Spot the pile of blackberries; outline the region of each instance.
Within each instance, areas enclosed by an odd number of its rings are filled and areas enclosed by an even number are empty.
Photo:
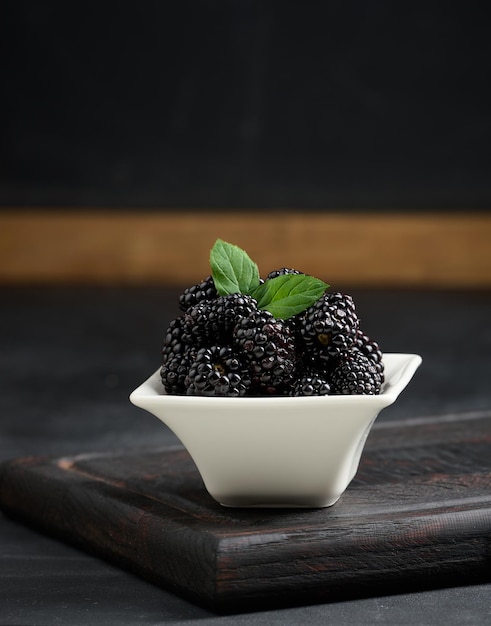
[[[343,394],[379,394],[384,378],[382,355],[379,345],[362,332],[352,297],[338,292],[327,292],[306,310],[285,320],[275,318],[269,311],[258,308],[258,303],[252,296],[238,293],[222,296],[217,293],[213,279],[210,275],[200,283],[185,290],[179,298],[180,316],[173,320],[167,329],[162,352],[161,379],[167,394],[234,397],[253,396],[309,396]],[[266,280],[288,273],[299,274],[296,270],[283,268],[270,273]]]

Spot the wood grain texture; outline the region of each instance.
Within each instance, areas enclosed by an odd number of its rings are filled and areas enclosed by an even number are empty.
[[[218,236],[246,249],[259,266],[263,274],[286,264],[322,278],[333,285],[420,287],[490,288],[491,283],[491,215],[486,213],[452,214],[328,213],[303,211],[282,213],[274,211],[254,212],[179,212],[11,211],[5,210],[0,213],[0,284],[151,284],[184,285],[196,283],[209,273],[208,257],[210,248]]]
[[[491,554],[491,416],[486,413],[374,425],[356,478],[335,507],[316,510],[251,510],[222,508],[209,497],[189,456],[182,448],[133,450],[58,459],[26,458],[4,463],[0,470],[0,506],[8,513],[123,566],[153,582],[217,611],[263,608],[268,605],[335,600],[348,591],[354,597],[364,593],[389,593],[392,584],[455,581],[490,574]]]

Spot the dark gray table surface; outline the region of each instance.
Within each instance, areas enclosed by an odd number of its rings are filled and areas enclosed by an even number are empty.
[[[75,288],[3,287],[0,293],[0,461],[26,455],[57,455],[176,442],[175,438],[157,419],[129,404],[128,394],[159,366],[161,342],[168,322],[178,313],[177,296],[180,290],[155,288]],[[465,579],[445,588],[429,588],[387,596],[382,588],[376,597],[309,606],[225,616],[215,615],[101,560],[12,521],[0,514],[0,626],[62,624],[158,624],[199,622],[205,624],[371,624],[491,624],[491,583],[467,585]],[[433,415],[466,413],[491,409],[491,292],[364,290],[351,290],[365,330],[378,340],[385,352],[414,352],[423,355],[423,365],[396,404],[384,410],[377,420],[402,420]]]

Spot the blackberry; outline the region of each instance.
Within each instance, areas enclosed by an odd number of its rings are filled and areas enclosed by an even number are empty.
[[[237,323],[241,318],[246,317],[257,311],[257,301],[249,295],[235,293],[225,296],[220,296],[210,303],[209,316],[208,320],[209,328],[209,333],[217,340],[227,343],[231,342],[233,331]]]
[[[181,354],[172,355],[162,364],[160,372],[162,383],[165,389],[168,394],[185,395],[187,390],[186,383],[186,379],[191,365],[196,355],[196,350],[189,348]]]
[[[231,342],[233,329],[240,318],[246,317],[257,310],[257,301],[250,296],[237,293],[225,296],[219,296],[213,300],[204,300],[190,307],[183,315],[183,337],[187,343],[200,347],[212,345],[223,345]]]
[[[182,317],[177,317],[171,321],[166,331],[162,348],[162,362],[164,363],[175,354],[182,353],[187,346],[184,336],[184,321]]]
[[[181,394],[185,393],[185,378],[187,374],[191,358],[195,351],[186,341],[183,318],[179,317],[171,321],[166,333],[162,349],[162,364],[160,373],[163,385],[167,392],[171,394]]]
[[[188,308],[182,317],[183,321],[183,326],[182,335],[185,342],[196,347],[202,347],[208,345],[212,342],[213,333],[210,324],[210,316],[213,301],[209,300],[203,300]]]
[[[384,373],[383,354],[377,342],[373,340],[364,332],[360,329],[358,329],[355,339],[355,341],[353,349],[359,351],[367,357],[375,366],[381,377],[381,382],[384,382]]]
[[[247,317],[239,319],[234,331],[234,344],[238,350],[243,352],[249,361],[251,369],[253,388],[256,393],[270,395],[276,394],[281,395],[288,392],[295,374],[296,366],[295,339],[290,329],[283,320],[275,319],[273,315],[267,311],[258,310]]]
[[[199,349],[189,369],[186,379],[187,395],[238,397],[246,395],[251,383],[248,367],[230,347],[222,346],[212,346]]]
[[[295,269],[287,268],[280,268],[282,269],[275,270],[269,273],[266,278],[268,280],[279,276],[292,274],[293,275],[303,274],[303,272],[301,272]]]
[[[212,276],[207,276],[201,283],[192,286],[186,289],[179,297],[179,307],[182,311],[186,311],[191,307],[204,300],[210,300],[216,298],[218,295]]]
[[[296,379],[290,392],[289,396],[316,396],[329,395],[331,390],[330,385],[325,375],[313,371],[309,371],[304,373]]]
[[[324,369],[329,368],[340,355],[350,351],[354,344],[359,323],[352,297],[338,292],[325,293],[317,302],[297,317],[296,324],[298,338],[302,353],[307,356],[308,360]]]
[[[356,350],[341,357],[331,376],[331,389],[333,394],[360,395],[376,395],[380,393],[381,386],[382,382],[381,377],[376,367],[370,360],[370,359],[360,352]]]

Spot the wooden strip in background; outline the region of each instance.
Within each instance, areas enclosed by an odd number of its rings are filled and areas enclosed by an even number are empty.
[[[258,264],[262,274],[286,264],[322,278],[335,285],[479,288],[491,287],[491,215],[484,213],[457,214],[449,213],[407,214],[313,212],[179,211],[170,212],[114,211],[51,211],[3,210],[0,214],[0,284],[158,284],[179,285],[196,283],[208,273],[208,251],[218,236],[246,249]]]

